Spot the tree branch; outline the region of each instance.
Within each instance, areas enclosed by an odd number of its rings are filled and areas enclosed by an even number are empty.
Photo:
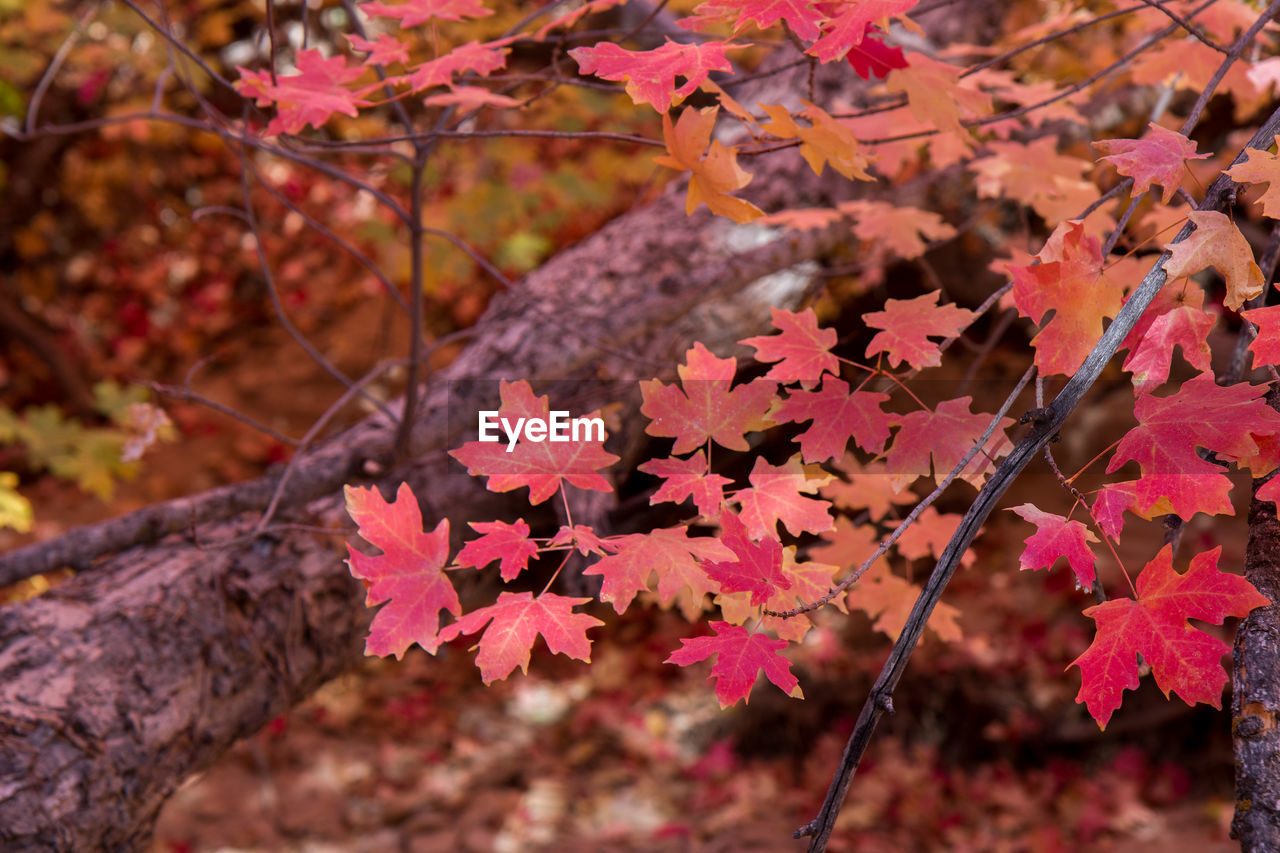
[[[929,617],[968,547],[997,502],[1018,475],[1052,437],[1087,392],[1165,282],[1164,262],[1171,256],[1168,250],[1162,253],[1091,352],[1031,430],[1000,463],[965,514],[914,605],[907,622],[871,690],[850,737],[822,807],[814,820],[797,830],[795,837],[812,836],[809,850],[814,853],[825,850],[847,791],[880,717],[892,706],[892,696]],[[1233,159],[1232,165],[1245,160],[1245,148],[1269,149],[1280,127],[1280,109],[1276,110]],[[1228,175],[1220,174],[1206,193],[1198,210],[1221,210],[1235,184]],[[1193,231],[1189,222],[1171,242],[1183,242]]]

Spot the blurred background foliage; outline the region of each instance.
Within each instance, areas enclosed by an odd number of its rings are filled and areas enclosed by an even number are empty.
[[[290,323],[349,377],[406,350],[407,323],[374,274],[307,221],[320,221],[369,257],[403,294],[409,281],[408,233],[372,196],[297,164],[259,151],[246,154],[211,131],[141,118],[81,132],[43,134],[28,142],[0,133],[0,472],[2,547],[32,528],[27,494],[39,504],[61,490],[46,479],[59,478],[95,496],[73,520],[103,517],[148,501],[253,475],[287,455],[289,447],[197,404],[154,395],[151,384],[180,385],[195,366],[194,388],[289,435],[302,433],[342,390],[283,335],[242,209],[242,164],[249,166],[250,192],[270,273]],[[670,177],[633,146],[567,139],[445,139],[433,150],[426,180],[425,223],[465,241],[512,280],[598,227]],[[201,100],[233,120],[244,113],[238,98],[179,55],[182,80],[163,73],[172,58],[169,47],[138,14],[121,3],[0,2],[0,120],[9,131],[26,127],[31,100],[40,92],[35,128],[147,113],[160,93],[163,111],[201,118]],[[235,80],[235,66],[257,67],[270,55],[263,2],[185,0],[165,4],[169,22],[187,46],[221,75]],[[603,91],[579,87],[548,87],[522,111],[483,111],[471,124],[476,130],[523,125],[571,131],[600,129],[657,136],[657,117]],[[184,464],[165,483],[150,482],[113,509],[113,483],[137,475],[138,462],[122,462],[118,451],[131,437],[122,409],[104,408],[97,389],[127,387],[130,401],[164,405],[185,441]],[[427,329],[432,339],[472,325],[501,283],[455,246],[433,239],[427,247]],[[345,9],[327,2],[276,3],[280,60],[304,44],[332,53],[347,51]],[[384,156],[333,151],[324,159],[404,202],[409,170]],[[386,108],[331,122],[325,133],[333,142],[380,138],[403,132]],[[496,14],[465,30],[468,38],[497,37],[541,3],[503,3]],[[549,51],[516,51],[507,70],[513,86],[547,64]],[[424,39],[416,46],[415,60],[450,45]],[[395,374],[374,391],[386,398],[398,392]],[[47,537],[67,522],[62,512],[42,530]],[[439,112],[409,102],[414,118]]]

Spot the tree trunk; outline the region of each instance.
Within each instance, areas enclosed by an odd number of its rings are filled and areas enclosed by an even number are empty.
[[[1280,727],[1276,726],[1280,708],[1280,524],[1274,503],[1253,498],[1249,510],[1249,530],[1244,569],[1245,577],[1274,604],[1254,610],[1238,628],[1234,643],[1233,661],[1232,730],[1235,756],[1236,804],[1231,833],[1246,853],[1280,850]],[[1280,409],[1280,397],[1274,389],[1267,399],[1274,408]],[[1265,481],[1256,481],[1255,489]]]

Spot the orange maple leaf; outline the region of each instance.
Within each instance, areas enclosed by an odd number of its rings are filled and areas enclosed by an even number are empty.
[[[867,158],[859,153],[857,139],[848,127],[838,122],[819,107],[807,101],[802,101],[806,108],[800,115],[807,119],[811,126],[807,127],[798,124],[787,109],[780,105],[759,105],[772,120],[760,125],[761,129],[781,139],[801,139],[800,153],[816,175],[821,175],[827,163],[848,179],[874,180],[865,170],[868,164]]]
[[[1280,219],[1280,156],[1265,151],[1250,148],[1246,149],[1247,160],[1232,167],[1224,172],[1237,183],[1268,184],[1268,188],[1257,200],[1262,206],[1264,216],[1274,219]]]
[[[1076,215],[1079,210],[1097,199],[1099,194],[1096,185],[1083,177],[1092,166],[1087,160],[1057,153],[1057,138],[1053,135],[1047,135],[1027,143],[1008,141],[991,141],[986,146],[991,155],[971,161],[968,167],[976,173],[975,184],[980,197],[1005,199],[1028,204],[1050,224],[1055,225]]]
[[[1119,313],[1123,298],[1123,284],[1111,281],[1103,272],[1100,241],[1086,233],[1080,221],[1070,221],[1058,227],[1039,256],[1039,265],[1007,267],[1013,278],[1013,298],[1019,312],[1038,323],[1052,310],[1055,315],[1033,339],[1036,366],[1044,373],[1071,374],[1079,367],[1104,331],[1103,320]]]
[[[960,77],[962,69],[919,53],[912,53],[907,67],[892,70],[886,80],[886,90],[906,94],[911,113],[918,119],[942,131],[952,133],[969,144],[969,133],[961,124],[962,117],[988,114],[991,110],[992,102],[990,95],[961,82]]]
[[[836,465],[836,470],[845,475],[849,481],[833,480],[819,492],[841,509],[856,511],[866,508],[872,521],[879,520],[888,514],[894,506],[913,504],[919,499],[912,492],[894,488],[894,479],[887,475],[883,462],[875,462],[862,465],[852,454]]]
[[[1192,275],[1209,266],[1215,267],[1225,280],[1227,291],[1223,305],[1232,310],[1237,310],[1248,300],[1261,293],[1265,283],[1260,269],[1254,260],[1251,246],[1235,224],[1224,214],[1214,211],[1191,211],[1187,217],[1196,225],[1196,229],[1186,240],[1165,246],[1173,253],[1164,266],[1169,279]]]
[[[927,248],[926,241],[944,240],[955,236],[956,230],[936,213],[909,206],[897,206],[885,202],[866,200],[841,202],[837,209],[854,217],[853,232],[863,242],[885,248],[902,259],[918,258]]]
[[[886,564],[877,564],[868,570],[847,593],[845,601],[847,607],[863,611],[873,622],[873,628],[896,640],[900,634],[921,591],[921,587],[893,573]],[[926,625],[939,639],[949,642],[957,642],[964,637],[958,621],[960,612],[955,606],[940,601],[935,607]]]
[[[727,147],[718,141],[710,141],[719,107],[710,107],[699,110],[690,107],[683,110],[674,126],[668,114],[663,116],[663,135],[669,153],[654,158],[654,162],[667,167],[691,172],[686,202],[686,211],[689,215],[703,202],[713,212],[743,224],[763,215],[763,211],[747,201],[728,194],[749,184],[753,176],[738,166],[736,148]]]

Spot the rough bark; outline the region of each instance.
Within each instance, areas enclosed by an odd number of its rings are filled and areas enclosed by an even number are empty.
[[[1235,754],[1236,803],[1231,835],[1240,842],[1243,852],[1280,850],[1280,603],[1255,610],[1240,624],[1233,644],[1232,734]],[[1276,504],[1253,498],[1249,509],[1249,535],[1245,555],[1244,576],[1271,602],[1280,602],[1280,520],[1277,519]],[[1280,409],[1280,397],[1273,391],[1267,400],[1274,408]]]

